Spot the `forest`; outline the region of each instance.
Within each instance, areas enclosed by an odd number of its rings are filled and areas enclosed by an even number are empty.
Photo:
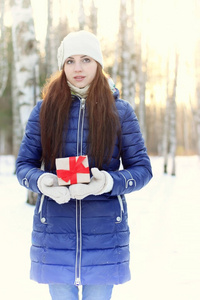
[[[16,157],[30,112],[41,96],[41,90],[47,78],[53,73],[58,71],[57,60],[57,50],[63,37],[69,32],[83,29],[88,30],[96,34],[101,42],[104,59],[104,71],[110,75],[120,91],[121,98],[130,102],[136,112],[149,155],[163,157],[163,171],[176,175],[175,162],[176,155],[200,155],[200,0],[150,0],[76,0],[72,1],[68,0],[0,0],[0,155],[12,154]],[[168,158],[172,158],[172,165],[167,169]]]

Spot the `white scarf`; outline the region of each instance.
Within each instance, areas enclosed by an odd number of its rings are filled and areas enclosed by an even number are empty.
[[[88,94],[88,92],[90,85],[88,85],[83,88],[79,88],[73,85],[68,81],[67,82],[68,84],[73,95],[74,94],[80,96],[82,98],[86,98]]]
[[[72,93],[73,94],[80,96],[82,98],[87,98],[88,92],[90,85],[88,85],[83,88],[79,88],[73,85],[68,81],[67,80],[68,86],[69,86]],[[114,83],[111,77],[108,77],[107,79],[111,90],[113,94],[116,90],[116,88]]]

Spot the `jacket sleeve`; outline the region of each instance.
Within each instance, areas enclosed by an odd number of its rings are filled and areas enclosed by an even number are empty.
[[[133,192],[134,191],[139,190],[143,187],[149,182],[152,177],[152,172],[151,165],[140,129],[138,121],[134,111],[130,104],[128,102],[124,101],[123,105],[126,107],[125,110],[119,110],[119,113],[121,121],[122,136],[121,155],[121,159],[123,167],[122,170],[108,172],[113,177],[114,183],[111,195],[112,196],[120,195]]]
[[[16,162],[16,173],[18,180],[20,184],[28,189],[34,191],[32,192],[41,193],[37,186],[37,181],[40,175],[44,173],[41,169],[41,158],[42,152],[41,145],[40,124],[39,120],[40,108],[43,101],[39,101],[32,111],[28,120],[26,127],[24,136],[22,140],[18,155]]]

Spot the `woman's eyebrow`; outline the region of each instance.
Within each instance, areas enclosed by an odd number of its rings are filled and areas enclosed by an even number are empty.
[[[81,57],[81,58],[88,57],[88,55],[84,55],[82,56]],[[69,57],[66,59],[74,59],[74,57]]]

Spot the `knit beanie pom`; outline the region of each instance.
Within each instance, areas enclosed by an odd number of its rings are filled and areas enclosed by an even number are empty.
[[[59,70],[61,70],[67,58],[74,55],[86,55],[92,58],[101,64],[102,68],[103,68],[103,58],[101,50],[99,41],[95,35],[89,32],[82,30],[81,31],[69,33],[63,40],[60,45],[57,55],[58,63]]]

